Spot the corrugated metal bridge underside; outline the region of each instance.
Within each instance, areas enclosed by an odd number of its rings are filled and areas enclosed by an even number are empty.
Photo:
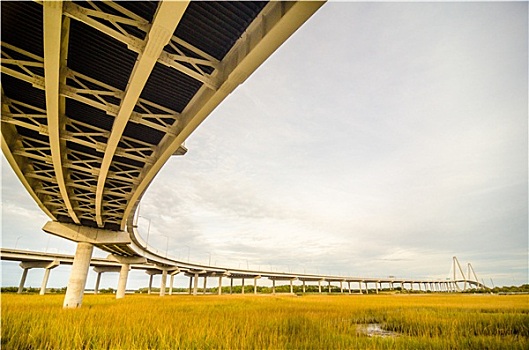
[[[111,230],[124,230],[142,195],[156,174],[171,155],[185,154],[183,143],[187,137],[228,94],[250,74],[313,13],[320,7],[320,3],[270,2],[169,2],[144,1],[112,2],[50,2],[2,1],[1,44],[2,149],[7,159],[30,194],[45,213],[55,221]]]

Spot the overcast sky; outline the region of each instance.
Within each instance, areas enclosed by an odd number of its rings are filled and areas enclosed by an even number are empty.
[[[141,207],[140,230],[145,239],[150,219],[149,243],[164,253],[188,261],[238,268],[376,277],[447,278],[455,255],[463,266],[469,261],[486,284],[507,285],[528,283],[528,124],[528,2],[509,3],[327,3],[272,56],[209,116],[185,143],[189,150],[184,157],[173,157],[159,173],[145,195]],[[2,158],[2,246],[73,253],[76,245],[40,231],[47,219],[24,190]],[[18,285],[22,270],[14,263],[3,262],[2,285]],[[69,267],[59,267],[51,274],[49,286],[66,286]],[[148,276],[138,271],[130,274],[129,289],[147,285]],[[44,272],[31,270],[26,285],[39,286]],[[101,283],[116,288],[118,274],[106,274]],[[95,274],[91,271],[87,287],[93,288]]]

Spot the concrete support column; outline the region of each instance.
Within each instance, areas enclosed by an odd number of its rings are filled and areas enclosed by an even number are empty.
[[[64,300],[63,305],[64,308],[77,308],[81,306],[83,298],[85,286],[93,250],[93,245],[85,242],[78,242],[76,251]]]
[[[378,282],[375,282],[375,286],[376,294],[379,294],[379,291]]]
[[[343,281],[340,281],[340,286],[341,294],[343,294]]]
[[[151,274],[149,278],[148,293],[150,295],[152,291],[152,288],[153,276],[155,276]]]
[[[244,288],[245,290],[245,280],[246,279],[242,278],[242,283],[241,294],[245,295],[244,294],[245,292]]]
[[[220,277],[219,275],[218,291],[218,295],[221,295],[222,293],[222,274]]]
[[[366,294],[369,294],[369,291],[368,284],[369,283],[365,282],[364,281],[365,285]]]
[[[189,275],[190,280],[189,285],[188,294],[191,295],[192,293],[192,288],[193,276],[191,275]]]
[[[160,288],[159,296],[163,297],[166,293],[167,273],[167,269],[163,269],[162,272]]]
[[[303,279],[302,284],[302,290],[304,294],[306,291],[305,285],[305,281]]]
[[[290,283],[290,293],[293,294],[293,281],[291,278]]]
[[[173,291],[174,278],[175,274],[171,274],[170,276],[169,291],[169,295],[172,295]]]
[[[272,280],[273,284],[272,289],[272,294],[275,294],[275,279]]]
[[[117,290],[116,293],[116,299],[119,299],[124,298],[125,294],[127,281],[130,268],[130,264],[122,264],[120,271]]]
[[[198,273],[195,273],[194,276],[193,294],[194,295],[196,296],[197,295],[198,285],[198,280],[199,276]]]
[[[358,281],[359,287],[359,293],[362,294],[363,294],[362,289],[362,282],[360,281]]]
[[[204,275],[204,281],[203,294],[206,294],[207,284],[207,275]]]
[[[255,296],[257,293],[257,281],[258,277],[255,277],[254,280],[254,288],[253,290]]]
[[[94,290],[94,294],[97,295],[98,293],[99,288],[100,284],[101,276],[103,272],[98,272],[97,275],[96,282]]]
[[[233,290],[233,278],[230,278],[230,287],[229,291],[230,295],[232,294]]]
[[[321,280],[319,280],[318,283],[319,292],[321,295],[322,291],[321,284]]]
[[[22,293],[27,276],[29,268],[24,268],[19,285],[19,287],[17,293],[20,294]]]
[[[46,267],[43,279],[40,290],[39,294],[42,295],[44,295],[46,290],[46,288],[50,273],[51,269]]]
[[[351,285],[349,280],[348,283],[348,293],[351,294]]]
[[[331,283],[332,282],[328,281],[328,293],[332,293],[331,290]]]

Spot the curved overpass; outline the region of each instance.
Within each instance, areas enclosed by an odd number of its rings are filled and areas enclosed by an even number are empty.
[[[21,182],[38,205],[51,219],[43,228],[47,232],[78,242],[64,307],[77,307],[81,305],[86,276],[94,245],[110,252],[128,268],[129,263],[143,259],[162,265],[169,263],[168,259],[153,254],[133,230],[133,217],[141,197],[160,169],[171,156],[186,154],[185,140],[215,108],[309,18],[324,2],[215,2],[157,1],[100,2],[36,1],[32,2],[2,2],[2,86],[2,151]]]

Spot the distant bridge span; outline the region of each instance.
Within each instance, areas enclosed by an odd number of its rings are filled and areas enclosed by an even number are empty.
[[[230,287],[235,279],[241,280],[243,285],[245,279],[254,281],[254,293],[256,293],[257,279],[267,278],[273,281],[273,288],[275,292],[275,281],[290,281],[291,294],[293,290],[293,281],[302,281],[304,293],[307,282],[318,283],[319,294],[323,292],[325,287],[321,284],[327,282],[328,291],[331,292],[331,283],[339,283],[341,292],[346,289],[351,293],[351,283],[356,283],[357,289],[360,293],[368,293],[369,285],[378,293],[384,284],[390,289],[400,288],[413,291],[415,285],[418,291],[445,292],[455,292],[466,290],[467,286],[477,288],[485,287],[481,282],[463,276],[459,279],[442,280],[424,279],[394,278],[395,277],[382,278],[291,273],[271,272],[256,270],[235,269],[189,263],[173,260],[166,260],[164,265],[146,261],[130,264],[130,268],[146,271],[151,277],[149,281],[149,292],[152,285],[152,275],[157,274],[162,274],[160,289],[161,295],[165,294],[167,286],[167,275],[171,276],[169,290],[172,294],[174,274],[183,273],[190,278],[189,292],[197,295],[198,277],[204,278],[204,291],[206,287],[206,278],[211,277],[219,278],[219,284],[218,293],[221,294],[222,278],[225,277],[231,280]],[[44,295],[49,274],[49,270],[60,265],[73,265],[74,256],[65,254],[48,253],[2,248],[0,252],[0,259],[8,261],[21,261],[20,266],[24,269],[19,288],[19,293],[22,291],[28,270],[32,268],[45,268],[46,272],[42,284],[40,293]],[[98,274],[95,290],[97,294],[101,272],[121,272],[122,265],[111,255],[107,258],[92,258],[90,264]],[[125,283],[119,284],[116,295],[125,296]],[[458,285],[463,283],[463,289]],[[347,288],[343,284],[347,282]]]
[[[134,231],[133,218],[140,199],[155,176],[170,157],[186,153],[185,140],[212,111],[240,84],[250,75],[325,2],[318,2],[223,2],[157,1],[96,2],[45,1],[24,2],[2,2],[2,36],[1,51],[2,151],[24,187],[39,206],[51,219],[43,228],[46,232],[78,242],[63,307],[80,307],[94,245],[110,253],[121,262],[124,282],[131,263],[153,262],[163,265],[166,260],[152,253]]]

